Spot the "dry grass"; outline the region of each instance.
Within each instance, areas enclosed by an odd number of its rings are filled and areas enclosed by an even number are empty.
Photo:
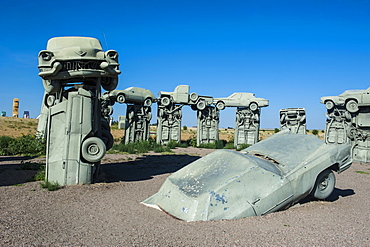
[[[0,117],[0,136],[20,137],[20,136],[28,134],[35,134],[37,129],[38,119],[29,119],[6,117]],[[234,137],[234,129],[220,128],[219,131],[219,139],[227,141],[233,141]],[[181,138],[183,141],[188,140],[196,136],[197,128],[188,127],[187,130],[181,130]],[[124,129],[118,129],[116,124],[111,127],[111,132],[116,142],[119,142],[124,135]],[[274,130],[270,129],[261,129],[259,135],[259,139],[262,140],[274,134]],[[320,139],[324,139],[324,132],[320,129],[318,136]],[[155,133],[156,129],[156,126],[151,126],[150,129],[151,133]],[[312,134],[312,129],[307,133]],[[151,136],[155,138],[155,135],[151,134]]]
[[[0,117],[0,136],[21,137],[19,136],[30,134],[35,134],[37,129],[38,120],[36,119],[26,119],[20,118],[4,117]]]

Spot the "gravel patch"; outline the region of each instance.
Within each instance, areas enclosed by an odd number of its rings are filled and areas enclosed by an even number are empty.
[[[184,222],[157,210],[145,206],[139,203],[158,191],[165,179],[173,172],[213,150],[192,148],[177,148],[176,154],[120,155],[106,155],[101,166],[102,175],[98,183],[82,186],[68,186],[57,191],[50,191],[40,188],[39,182],[27,182],[36,172],[31,170],[19,170],[21,160],[27,158],[19,157],[0,157],[0,246],[185,246],[370,246],[370,215],[369,208],[370,164],[355,163],[345,172],[336,176],[337,182],[334,192],[327,201],[305,201],[286,210],[262,216],[233,220],[223,220],[203,222]],[[38,162],[44,159],[30,159],[29,161]]]

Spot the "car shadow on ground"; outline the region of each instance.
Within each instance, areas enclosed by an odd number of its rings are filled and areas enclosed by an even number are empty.
[[[175,172],[183,167],[200,158],[199,156],[185,155],[149,155],[140,157],[133,161],[127,161],[114,163],[104,164],[100,165],[100,174],[98,177],[97,182],[107,182],[107,183],[123,181],[136,181],[152,179],[154,176],[164,174],[171,173]]]
[[[23,161],[32,159],[38,156],[31,156],[33,157],[29,156],[1,156],[0,158],[0,162],[13,161],[20,161],[24,160]]]
[[[334,188],[334,189],[331,195],[323,201],[333,202],[336,201],[341,197],[345,197],[350,196],[355,194],[354,190],[352,189],[344,189]],[[299,200],[299,204],[302,204],[313,201],[320,201],[310,196],[305,197],[307,198],[303,198],[300,202]]]
[[[34,169],[22,169],[22,164],[8,164],[6,165],[1,165],[0,168],[0,186],[10,186],[20,184],[31,181],[33,177],[37,174],[38,171]]]

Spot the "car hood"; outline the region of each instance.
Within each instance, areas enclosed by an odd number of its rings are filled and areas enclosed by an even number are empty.
[[[275,189],[283,184],[284,178],[271,170],[265,169],[257,165],[257,162],[267,162],[260,159],[253,158],[235,151],[225,150],[218,150],[190,164],[168,177],[158,192],[141,203],[162,210],[175,217],[186,221],[190,221],[226,219],[234,219],[257,215],[252,205],[262,196],[271,194]]]
[[[49,40],[47,45],[47,49],[53,52],[57,60],[72,60],[70,59],[94,60],[98,59],[100,60],[104,60],[105,56],[101,46],[100,41],[94,38],[84,37],[57,37]]]

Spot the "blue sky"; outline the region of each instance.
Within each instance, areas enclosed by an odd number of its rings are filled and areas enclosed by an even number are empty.
[[[0,71],[2,78],[0,85],[0,111],[6,111],[10,117],[13,98],[20,98],[20,112],[29,110],[33,119],[39,114],[43,92],[41,80],[38,76],[37,55],[39,51],[45,49],[47,40],[59,36],[85,36],[98,38],[105,49],[118,50],[122,73],[119,77],[119,89],[135,86],[149,89],[156,95],[161,91],[172,91],[178,84],[188,84],[192,92],[215,97],[226,97],[235,92],[252,92],[258,97],[269,99],[271,105],[261,110],[261,128],[279,128],[279,109],[291,107],[305,107],[307,112],[307,128],[312,129],[324,129],[326,108],[320,102],[320,97],[340,94],[347,89],[367,89],[370,85],[370,0],[273,1],[255,0],[195,1],[191,0],[113,1],[33,1],[5,0],[0,2],[0,23],[1,27],[0,44]],[[221,127],[235,126],[235,109],[230,108],[221,112]],[[191,126],[196,125],[196,113],[185,107],[183,117],[183,125]],[[125,105],[114,105],[114,117],[125,114]]]

